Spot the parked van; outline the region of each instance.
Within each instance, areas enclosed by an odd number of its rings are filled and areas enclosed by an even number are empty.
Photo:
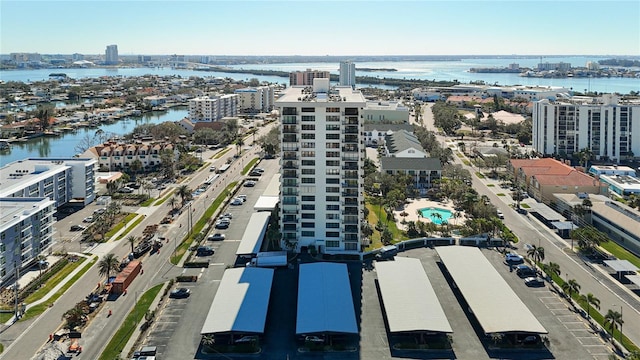
[[[387,245],[389,246],[384,246],[376,256],[376,260],[384,260],[393,259],[396,254],[397,256],[398,250],[397,246],[393,245]]]

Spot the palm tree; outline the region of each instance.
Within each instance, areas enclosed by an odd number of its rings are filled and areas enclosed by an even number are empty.
[[[136,160],[133,160],[129,167],[133,174],[135,180],[137,178],[137,174],[143,167],[142,162],[138,159],[134,159]]]
[[[621,329],[624,322],[622,318],[622,314],[616,311],[609,309],[607,313],[604,318],[604,324],[606,329],[607,327],[611,330],[611,334],[613,335],[619,324]],[[622,338],[622,331],[620,331],[620,341]]]
[[[562,290],[566,292],[570,299],[571,298],[572,298],[573,293],[578,293],[581,287],[578,282],[574,279],[570,279],[562,285]]]
[[[549,262],[546,268],[547,272],[551,274],[555,274],[556,276],[560,276],[561,272],[560,265],[558,264],[553,262]]]
[[[544,261],[545,255],[544,248],[540,246],[532,245],[530,249],[528,249],[527,254],[527,255],[533,259],[536,263]]]
[[[98,263],[99,275],[106,275],[107,282],[110,277],[111,271],[118,271],[119,261],[115,254],[109,253],[104,256]]]
[[[173,208],[171,209],[175,209],[175,207],[178,202],[178,200],[174,197],[172,197],[167,200],[169,205]]]
[[[135,252],[134,251],[135,241],[136,243],[137,238],[135,236],[131,235],[127,237],[127,241],[130,243],[131,247],[131,253]]]
[[[175,193],[181,197],[181,206],[184,206],[186,201],[190,198],[191,194],[191,191],[187,185],[180,185]]]
[[[580,300],[582,300],[587,306],[587,313],[589,319],[590,317],[590,310],[592,306],[597,309],[599,310],[600,308],[600,300],[591,293],[589,293],[585,295],[581,295]]]

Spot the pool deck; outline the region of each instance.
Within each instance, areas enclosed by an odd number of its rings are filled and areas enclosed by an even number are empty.
[[[418,215],[418,210],[425,208],[434,207],[450,210],[453,214],[456,212],[454,208],[453,201],[449,200],[444,202],[440,202],[423,199],[408,199],[403,210],[398,211],[394,211],[394,215],[397,227],[402,230],[406,230],[406,226],[400,223],[403,219],[407,222],[413,221],[415,222],[419,221],[431,224],[432,220]],[[464,212],[459,212],[461,217],[455,218],[451,218],[450,224],[455,225],[462,224],[464,221]],[[408,214],[406,217],[400,216],[401,212],[406,212]]]

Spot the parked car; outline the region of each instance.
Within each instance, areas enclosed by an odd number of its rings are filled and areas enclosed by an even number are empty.
[[[118,192],[123,193],[131,193],[135,190],[133,189],[128,187],[124,187],[120,189],[119,188]]]
[[[214,249],[208,246],[199,246],[196,251],[196,255],[199,256],[206,256],[213,255],[215,251]]]
[[[325,341],[326,340],[322,337],[316,336],[305,336],[304,340],[306,341],[304,342],[320,343],[324,343]]]
[[[245,188],[246,187],[254,187],[256,184],[256,182],[252,180],[249,180],[244,183]]]
[[[217,233],[210,235],[208,238],[209,241],[221,241],[225,240],[226,236],[224,234],[220,233]]]
[[[232,219],[233,217],[232,213],[227,212],[227,213],[224,214],[220,217],[228,219]]]
[[[179,288],[172,290],[170,293],[170,298],[186,298],[190,296],[190,289],[186,288]]]
[[[530,277],[532,276],[536,276],[536,272],[535,269],[523,264],[519,265],[518,265],[516,269],[516,273],[519,277],[524,278]]]
[[[237,206],[242,205],[244,202],[240,199],[236,198],[231,201],[230,205]]]
[[[524,263],[524,259],[521,255],[514,253],[509,253],[505,255],[505,262],[510,265],[517,265],[522,264]]]
[[[91,216],[87,217],[86,216],[83,220],[83,222],[88,223],[90,223],[94,221],[94,218]]]
[[[101,208],[94,210],[94,214],[102,214],[106,212],[106,208]]]
[[[73,225],[70,227],[70,231],[82,231],[86,230],[86,227],[81,225]]]
[[[229,221],[224,221],[220,220],[216,222],[214,226],[217,229],[226,229],[229,227],[230,223]]]
[[[255,171],[251,171],[249,174],[249,176],[261,176],[262,174],[262,172],[259,172],[254,170]]]
[[[240,199],[244,202],[246,202],[247,198],[247,195],[243,194],[236,196],[236,198]]]
[[[544,286],[544,280],[538,277],[528,277],[524,279],[524,283],[529,287],[540,287]]]
[[[233,342],[235,343],[249,343],[256,342],[258,341],[258,337],[254,335],[252,336],[245,336],[238,339]]]

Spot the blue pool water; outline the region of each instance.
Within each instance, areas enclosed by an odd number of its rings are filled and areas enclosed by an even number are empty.
[[[419,210],[422,216],[422,217],[426,218],[430,220],[434,223],[439,225],[443,223],[448,221],[452,216],[452,212],[450,210],[438,208],[431,207],[429,208],[424,208]],[[442,218],[435,217],[434,214],[439,214]]]

